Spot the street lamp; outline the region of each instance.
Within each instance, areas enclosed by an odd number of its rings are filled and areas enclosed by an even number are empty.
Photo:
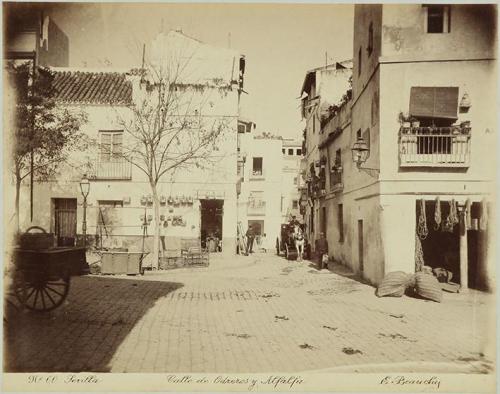
[[[82,223],[83,243],[84,247],[86,247],[86,234],[87,226],[86,219],[87,199],[90,189],[90,183],[85,173],[82,178],[80,182],[80,188],[83,198],[83,219]]]
[[[367,144],[364,139],[360,136],[358,136],[356,141],[351,148],[353,161],[356,165],[359,170],[363,170],[369,174],[369,175],[374,176],[372,173],[379,173],[379,169],[370,168],[364,167],[360,167],[368,158],[370,150]]]

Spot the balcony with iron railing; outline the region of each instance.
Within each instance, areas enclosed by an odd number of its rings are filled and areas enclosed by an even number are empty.
[[[471,138],[470,127],[466,126],[452,126],[450,127],[402,127],[400,131],[399,146],[399,151],[400,167],[438,167],[465,168],[469,167],[470,160]]]
[[[104,161],[97,160],[96,162],[91,175],[93,179],[100,180],[130,180],[132,176],[132,164],[124,159],[120,159],[122,160]]]
[[[266,201],[259,199],[254,199],[250,198],[248,201],[247,210],[247,215],[251,216],[252,215],[265,215],[266,205]]]
[[[264,169],[259,169],[261,170],[255,169],[251,169],[253,170],[250,170],[249,180],[253,181],[260,180],[264,180],[265,178],[265,174]]]

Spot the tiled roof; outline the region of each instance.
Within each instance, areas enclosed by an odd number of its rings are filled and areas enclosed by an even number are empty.
[[[70,103],[95,104],[130,104],[132,100],[132,83],[126,79],[125,73],[113,72],[97,72],[52,70],[54,77],[53,85],[56,91],[56,99],[61,102]]]

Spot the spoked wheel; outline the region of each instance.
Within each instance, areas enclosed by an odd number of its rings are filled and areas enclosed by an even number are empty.
[[[69,274],[65,274],[60,277],[50,276],[41,273],[37,275],[20,272],[16,275],[14,287],[15,294],[20,303],[24,305],[28,309],[41,312],[48,312],[60,306],[66,298],[68,294],[70,285],[70,278]]]

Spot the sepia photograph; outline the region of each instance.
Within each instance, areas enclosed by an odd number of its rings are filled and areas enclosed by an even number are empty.
[[[496,392],[496,213],[498,125],[497,3],[340,3],[6,2],[2,2],[3,63],[3,185],[3,391],[359,391],[490,393]]]

